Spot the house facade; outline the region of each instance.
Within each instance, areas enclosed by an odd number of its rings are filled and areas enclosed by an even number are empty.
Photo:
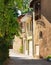
[[[23,45],[23,53],[26,55],[33,56],[33,49],[32,36],[32,13],[27,13],[24,17],[23,16],[21,20],[22,28],[22,33]]]
[[[50,8],[51,4],[50,5],[51,1],[49,0],[32,0],[30,4],[30,7],[34,8],[33,9],[33,37],[34,41],[33,39],[34,43],[33,42],[34,46],[34,56],[37,57],[43,58],[48,56],[51,55],[51,6]]]

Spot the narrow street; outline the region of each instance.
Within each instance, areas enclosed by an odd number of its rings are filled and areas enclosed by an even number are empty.
[[[15,57],[21,59],[34,59],[34,58],[27,55],[21,54],[22,53],[17,53],[12,49],[10,49],[9,52],[9,56],[11,57]]]
[[[34,59],[31,57],[20,54],[16,54],[13,50],[10,50],[9,56],[10,54],[10,59],[4,64],[7,65],[51,65],[51,62],[47,62],[46,60],[42,60]]]

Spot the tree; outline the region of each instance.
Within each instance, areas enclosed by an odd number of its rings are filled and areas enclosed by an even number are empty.
[[[24,14],[30,11],[31,11],[33,10],[29,7],[30,3],[30,0],[15,0],[15,4],[16,4],[18,9],[21,10],[22,14]]]
[[[0,0],[0,55],[1,53],[0,58],[0,62],[7,58],[8,58],[8,54],[9,52],[8,51],[9,47],[8,49],[8,45],[9,43],[10,45],[12,38],[13,40],[15,35],[19,36],[20,34],[20,30],[21,32],[19,24],[17,21],[17,17],[16,17],[12,14],[14,14],[14,0]]]
[[[24,4],[23,0],[0,0],[0,53],[2,53],[0,56],[0,61],[2,57],[3,58],[7,58],[8,56],[8,50],[6,49],[8,49],[7,45],[10,44],[12,39],[14,39],[15,34],[16,35],[19,36],[21,31],[19,23],[17,22],[18,12],[17,14],[18,9],[22,11],[23,13],[23,10],[27,9],[27,6],[25,2],[26,8],[25,7],[23,4]],[[16,15],[17,16],[14,16],[14,12]],[[25,0],[27,2],[28,4],[27,0]]]
[[[4,38],[4,41],[8,40],[7,41],[11,39],[13,39],[14,35],[19,35],[20,31],[19,23],[17,21],[17,17],[14,17],[13,13],[14,15],[14,7],[13,9],[14,5],[14,0],[1,0],[0,3],[0,16],[1,14],[0,19],[0,37]],[[1,9],[1,7],[2,7],[2,8]]]

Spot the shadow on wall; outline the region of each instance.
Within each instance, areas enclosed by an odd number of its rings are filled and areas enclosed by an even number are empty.
[[[46,17],[50,24],[51,22],[51,0],[41,0],[41,10],[42,14]]]

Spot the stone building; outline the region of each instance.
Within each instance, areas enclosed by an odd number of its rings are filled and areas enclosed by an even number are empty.
[[[38,58],[38,56],[42,58],[43,57],[48,57],[46,56],[51,55],[51,6],[50,8],[51,4],[51,0],[32,0],[30,4],[30,7],[33,8],[33,37],[34,41],[33,39],[34,43],[33,42],[34,46],[34,56],[37,56]]]
[[[32,36],[32,13],[27,13],[23,18],[22,16],[21,22],[23,26],[22,28],[22,32],[23,36],[22,34],[23,44],[23,53],[26,55],[33,56],[33,48],[32,41],[33,43]]]

